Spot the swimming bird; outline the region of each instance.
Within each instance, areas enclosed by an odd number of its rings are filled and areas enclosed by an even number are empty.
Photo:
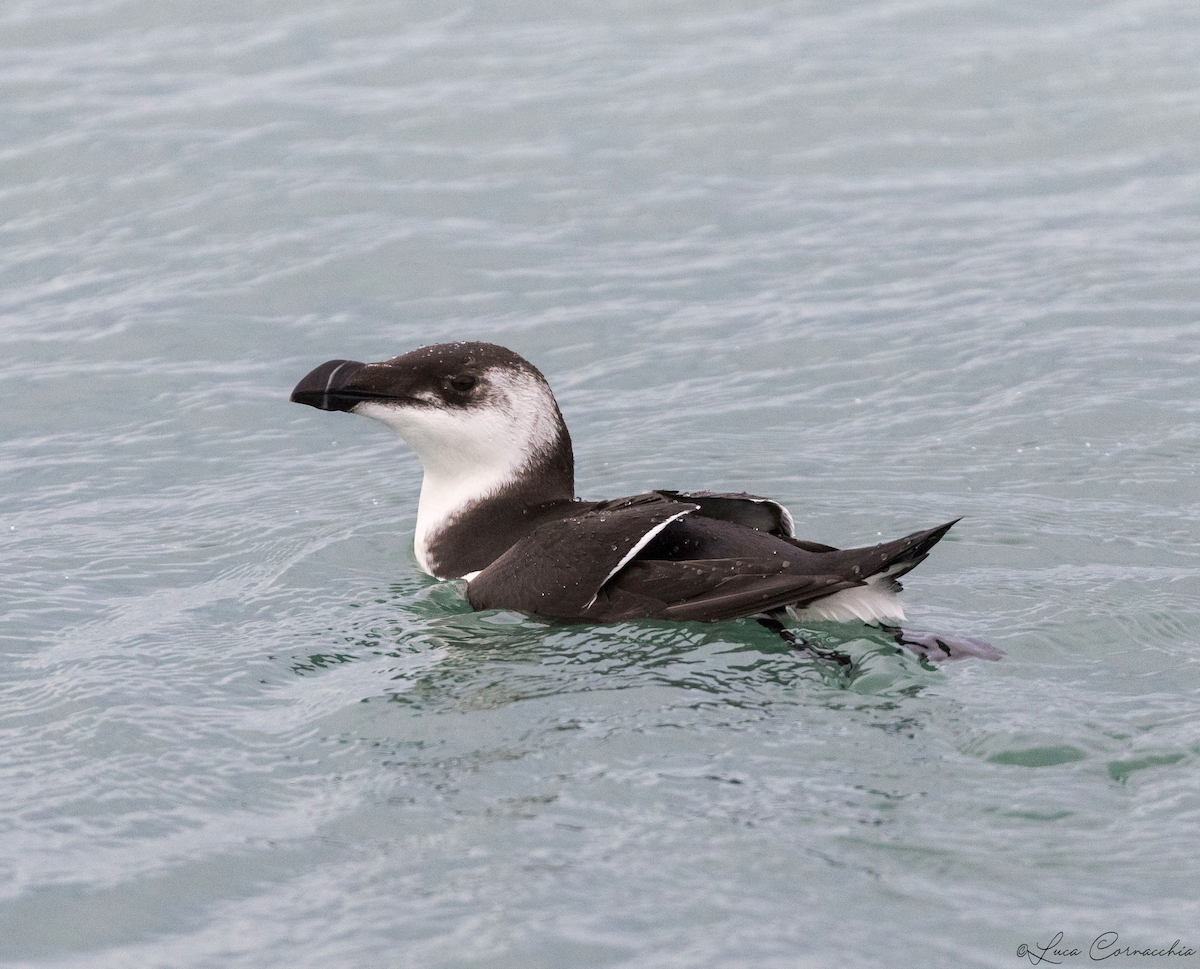
[[[753,616],[789,639],[777,617],[785,611],[798,619],[881,624],[913,651],[937,660],[969,655],[997,658],[999,652],[981,641],[900,630],[899,578],[920,563],[955,521],[872,546],[842,550],[796,537],[792,515],[779,502],[752,494],[658,490],[612,500],[590,501],[575,497],[572,441],[548,381],[532,364],[507,348],[479,341],[430,345],[378,363],[330,359],[297,383],[290,400],[328,411],[343,411],[372,418],[392,429],[416,452],[424,469],[414,541],[417,564],[436,579],[466,579],[466,597],[474,609],[507,609],[558,619],[604,623],[642,618],[711,622]]]

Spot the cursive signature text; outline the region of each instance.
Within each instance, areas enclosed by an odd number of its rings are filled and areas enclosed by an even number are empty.
[[[1119,946],[1119,935],[1114,930],[1100,934],[1093,940],[1087,951],[1088,959],[1097,962],[1124,957],[1193,957],[1197,950],[1176,940],[1166,947],[1149,947]],[[1031,965],[1060,965],[1064,959],[1082,956],[1084,952],[1079,947],[1064,943],[1064,932],[1058,932],[1045,945],[1021,943],[1015,952],[1019,958],[1028,959]]]
[[[1104,932],[1093,941],[1089,949],[1089,956],[1094,962],[1121,956],[1162,957],[1171,956],[1191,956],[1196,954],[1196,949],[1185,946],[1177,939],[1167,948],[1148,948],[1140,949],[1128,946],[1118,947],[1118,932]]]

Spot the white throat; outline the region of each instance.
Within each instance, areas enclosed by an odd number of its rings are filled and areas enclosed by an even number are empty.
[[[434,575],[430,552],[439,532],[469,507],[515,483],[536,457],[552,448],[559,434],[559,416],[549,386],[529,375],[494,369],[487,374],[494,393],[485,406],[464,409],[448,408],[434,398],[423,404],[405,405],[399,402],[365,401],[354,408],[355,413],[378,420],[392,429],[416,452],[425,470],[419,501],[414,548],[418,564],[426,572]]]

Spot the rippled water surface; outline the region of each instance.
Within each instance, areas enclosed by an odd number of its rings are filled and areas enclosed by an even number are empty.
[[[1018,947],[1063,938],[1083,950],[1106,930],[1133,946],[1200,945],[1195,855],[1200,829],[1200,10],[1192,0],[532,3],[12,0],[0,7],[0,873],[0,962],[19,967],[1018,967]],[[421,468],[378,424],[288,404],[295,380],[328,357],[373,360],[458,337],[505,343],[546,372],[575,437],[580,494],[608,498],[656,486],[763,492],[789,505],[805,538],[863,544],[966,516],[906,584],[914,624],[986,638],[1007,651],[1004,661],[925,665],[863,626],[814,626],[808,634],[855,657],[851,675],[797,653],[755,623],[571,625],[469,609],[458,587],[419,574],[410,551]]]

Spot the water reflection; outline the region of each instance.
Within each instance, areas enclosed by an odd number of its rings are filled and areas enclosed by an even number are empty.
[[[837,652],[848,659],[846,665],[793,647],[751,619],[709,624],[644,620],[606,625],[580,625],[501,611],[473,612],[454,584],[419,582],[394,583],[386,592],[358,603],[345,630],[330,629],[331,647],[291,657],[292,673],[312,676],[346,662],[370,662],[379,666],[386,699],[418,709],[487,709],[543,697],[647,687],[665,688],[690,694],[689,704],[748,709],[809,702],[841,705],[847,693],[900,700],[914,696],[944,675],[926,661],[899,650],[887,632],[862,625],[823,623],[794,628],[796,637],[827,654]],[[413,656],[433,652],[440,654],[440,661],[413,668]]]

